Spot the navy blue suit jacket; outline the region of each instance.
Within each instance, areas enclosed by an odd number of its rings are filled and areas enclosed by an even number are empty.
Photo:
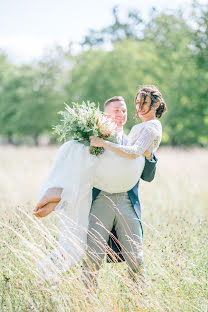
[[[114,258],[116,258],[116,262],[125,261],[122,255],[121,250],[117,236],[116,232],[114,227],[113,227],[108,243],[109,247],[112,249],[113,257],[109,254],[107,254],[107,261],[110,262],[115,262]],[[145,181],[151,182],[154,178],[156,169],[157,158],[153,154],[153,159],[150,161],[145,158],[145,165],[141,178]],[[141,208],[139,199],[138,194],[138,192],[139,180],[136,185],[129,191],[128,190],[128,195],[133,207],[141,225],[141,229],[142,229],[141,218]],[[94,201],[100,192],[100,190],[96,188],[93,188],[92,193],[92,201]],[[143,234],[143,229],[142,232]]]

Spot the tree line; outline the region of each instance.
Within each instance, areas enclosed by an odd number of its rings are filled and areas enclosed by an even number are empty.
[[[81,43],[79,53],[73,54],[73,42],[65,52],[60,46],[32,64],[18,66],[11,63],[2,51],[0,55],[0,136],[7,138],[10,143],[14,142],[14,138],[23,139],[28,136],[33,138],[34,142],[38,143],[38,137],[45,133],[51,134],[52,127],[60,121],[57,112],[64,109],[64,101],[68,104],[72,102],[92,101],[99,104],[101,108],[105,100],[115,95],[120,95],[125,98],[128,109],[128,121],[126,127],[126,132],[137,122],[135,116],[134,97],[139,86],[145,84],[155,84],[162,93],[168,107],[168,111],[162,119],[163,129],[163,144],[192,146],[190,145],[208,146],[208,41],[208,5],[200,5],[194,1],[187,16],[180,10],[161,12],[153,9],[148,21],[143,20],[138,11],[129,11],[125,21],[121,20],[118,7],[114,7],[112,12],[114,19],[112,24],[100,30],[90,30]]]

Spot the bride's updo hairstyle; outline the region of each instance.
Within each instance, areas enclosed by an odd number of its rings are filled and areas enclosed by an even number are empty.
[[[134,102],[136,106],[136,101],[139,94],[141,95],[141,109],[144,104],[147,96],[148,96],[151,98],[151,102],[150,107],[148,112],[154,107],[155,103],[159,102],[160,104],[156,111],[156,117],[159,118],[163,115],[162,114],[166,112],[167,110],[167,106],[159,90],[158,90],[156,86],[152,85],[144,85],[137,91]]]

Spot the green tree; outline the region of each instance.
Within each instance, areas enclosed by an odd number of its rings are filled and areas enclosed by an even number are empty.
[[[29,66],[22,66],[20,69],[19,77],[22,83],[21,88],[16,90],[20,98],[18,106],[18,111],[15,117],[15,123],[17,126],[16,131],[19,136],[32,136],[37,144],[38,136],[45,133],[51,132],[52,126],[58,121],[57,112],[61,107],[62,97],[60,93],[61,92],[57,86],[57,79],[56,75],[59,75],[59,71],[53,63],[47,62],[40,62],[32,68]]]
[[[197,86],[195,90],[196,94],[198,97],[198,112],[201,116],[199,121],[201,124],[199,143],[202,145],[208,145],[208,108],[207,104],[208,100],[208,89],[207,85],[208,73],[208,5],[202,5],[195,1],[193,4],[192,17],[193,15],[194,26],[192,32],[192,48],[194,57],[196,61],[197,67],[197,75],[196,79],[197,83]]]
[[[14,126],[12,122],[11,121],[12,117],[16,115],[16,110],[15,101],[13,101],[14,95],[14,91],[17,85],[17,81],[14,78],[16,74],[16,67],[9,63],[9,62],[6,55],[2,52],[0,55],[0,112],[1,110],[0,119],[0,135],[7,137],[9,142],[12,143],[12,137],[14,130]]]
[[[91,49],[80,54],[75,59],[75,64],[73,69],[69,72],[69,76],[66,82],[66,92],[68,92],[67,101],[69,105],[73,101],[81,102],[83,100],[87,100],[94,101],[102,106],[105,100],[115,95],[120,95],[124,97],[128,106],[128,110],[129,116],[127,126],[128,130],[136,121],[134,117],[135,113],[134,98],[139,85],[147,83],[157,83],[156,71],[156,67],[158,63],[158,59],[156,57],[152,57],[152,48],[150,44],[145,42],[136,42],[132,40],[125,40],[125,41],[115,43],[112,51],[95,50]]]
[[[140,26],[142,25],[143,21],[138,11],[136,10],[128,12],[127,22],[123,22],[119,16],[119,6],[114,6],[112,10],[113,18],[113,22],[110,26],[105,27],[98,31],[93,29],[89,30],[89,34],[86,35],[81,45],[89,47],[100,46],[107,43],[113,43],[124,40],[128,39],[133,40],[138,40],[139,36],[141,35],[141,31]]]
[[[0,135],[9,137],[10,143],[13,136],[19,136],[20,137],[29,136],[33,137],[36,143],[39,135],[46,133],[51,132],[52,126],[58,122],[57,112],[63,107],[65,97],[62,86],[63,80],[62,64],[66,57],[62,55],[62,59],[57,59],[57,57],[46,56],[36,64],[18,66],[10,68],[12,66],[5,64],[5,58],[0,59],[1,63],[4,64],[5,69],[2,73],[1,78],[1,94],[0,107],[2,114],[0,114],[0,120],[1,126]]]
[[[174,145],[182,144],[187,145],[200,144],[205,145],[208,143],[205,138],[206,129],[207,129],[204,116],[206,108],[205,102],[200,100],[203,95],[200,85],[204,85],[204,82],[200,81],[203,77],[197,63],[196,56],[193,49],[193,43],[192,34],[193,30],[191,26],[183,17],[182,13],[179,11],[169,14],[160,14],[154,17],[146,29],[145,34],[145,40],[151,41],[155,48],[155,52],[159,60],[158,69],[162,74],[159,80],[159,86],[164,92],[165,98],[168,104],[168,113],[164,120],[164,125],[166,137],[165,138],[169,144]]]
[[[208,105],[207,79],[208,53],[208,6],[201,6],[195,2],[192,7],[191,16],[185,18],[183,13],[179,10],[164,12],[153,10],[148,22],[144,22],[136,10],[129,12],[125,22],[119,16],[118,7],[114,7],[113,12],[114,19],[112,24],[98,31],[92,31],[84,38],[81,52],[73,57],[71,53],[71,47],[66,54],[60,46],[55,49],[35,64],[19,66],[15,66],[9,63],[5,55],[0,54],[0,110],[0,134],[10,138],[14,135],[23,136],[27,135],[31,136],[37,141],[38,136],[46,132],[50,133],[52,125],[57,123],[58,119],[57,111],[64,109],[64,103],[79,102],[89,100],[98,103],[102,106],[106,99],[115,95],[121,95],[125,98],[128,108],[128,122],[126,126],[128,131],[136,121],[134,117],[135,112],[134,97],[139,86],[145,84],[156,84],[163,95],[168,107],[168,112],[162,120],[163,126],[163,143],[174,145],[208,145]],[[110,43],[112,49],[106,50],[105,43]]]

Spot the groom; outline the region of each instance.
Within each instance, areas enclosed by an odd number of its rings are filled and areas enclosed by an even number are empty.
[[[143,263],[142,238],[143,234],[141,220],[141,210],[138,195],[138,190],[139,180],[136,185],[128,192],[113,194],[107,193],[95,188],[93,190],[93,199],[89,219],[88,238],[87,245],[86,258],[83,262],[83,268],[82,273],[84,285],[88,288],[92,288],[96,287],[96,276],[97,272],[102,265],[102,261],[107,251],[107,262],[115,262],[126,261],[131,276],[136,280]],[[120,96],[116,96],[107,100],[104,105],[104,112],[116,123],[117,127],[116,131],[117,133],[116,137],[119,144],[125,145],[127,141],[123,128],[127,120],[127,108],[124,99]],[[151,182],[154,178],[157,160],[155,156],[148,153],[148,151],[143,155],[146,156],[144,169],[141,178],[146,181]]]

